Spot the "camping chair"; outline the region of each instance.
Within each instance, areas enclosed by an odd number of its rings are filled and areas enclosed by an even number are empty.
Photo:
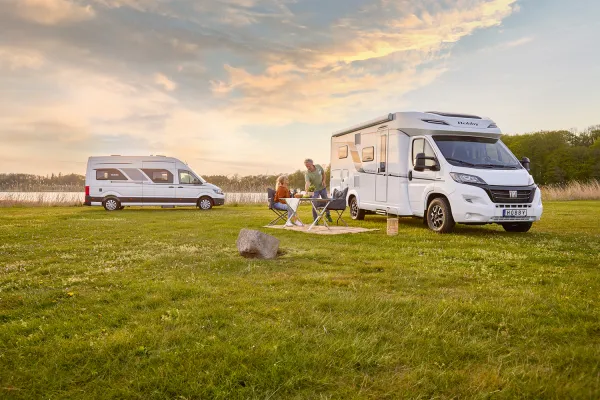
[[[274,189],[269,188],[267,189],[268,197],[268,206],[270,210],[274,212],[277,216],[277,217],[268,224],[268,226],[275,225],[280,219],[284,222],[287,220],[288,216],[286,211],[280,210],[274,208],[275,195],[276,193]]]
[[[347,206],[347,200],[346,200],[348,192],[348,188],[346,188],[342,191],[334,190],[332,198],[334,199],[325,208],[330,211],[337,211],[338,217],[336,221],[336,225],[339,225],[340,220],[345,226],[349,226],[342,217],[343,214]]]

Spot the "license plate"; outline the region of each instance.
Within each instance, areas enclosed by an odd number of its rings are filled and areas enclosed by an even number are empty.
[[[527,215],[527,210],[525,209],[504,209],[503,212],[503,216],[506,217],[526,217]]]

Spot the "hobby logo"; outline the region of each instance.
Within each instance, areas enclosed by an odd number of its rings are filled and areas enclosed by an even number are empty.
[[[478,126],[478,124],[473,122],[468,122],[458,121],[458,124],[461,125]]]

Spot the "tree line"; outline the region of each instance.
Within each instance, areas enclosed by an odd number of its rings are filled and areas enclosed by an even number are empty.
[[[518,158],[527,157],[531,160],[531,173],[537,183],[542,185],[567,183],[573,181],[586,182],[592,180],[600,180],[600,125],[594,125],[579,133],[570,131],[543,131],[534,133],[502,136],[502,140]],[[30,174],[0,173],[0,191],[84,191],[85,177],[77,174],[40,176]],[[281,174],[240,176],[236,174],[232,176],[220,175],[203,176],[206,180],[220,187],[227,192],[256,192],[266,190],[267,187],[274,187],[277,177]],[[304,169],[288,174],[291,189],[304,189]],[[329,182],[330,167],[326,165],[326,182]]]
[[[594,125],[579,133],[568,131],[545,131],[527,134],[513,135],[503,135],[502,140],[518,158],[527,157],[531,160],[531,173],[536,183],[543,185],[552,184],[562,184],[574,181],[584,182],[592,180],[600,180],[600,125]]]
[[[44,176],[30,174],[10,173],[0,173],[0,191],[36,192],[49,191],[74,192],[84,190],[85,182],[85,176],[76,174],[63,175],[60,173],[57,175],[53,174]]]

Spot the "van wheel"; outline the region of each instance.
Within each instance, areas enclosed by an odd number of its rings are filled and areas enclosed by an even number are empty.
[[[108,198],[103,201],[103,205],[106,211],[112,211],[119,210],[121,206],[121,205],[118,199],[114,198]]]
[[[363,210],[358,207],[358,203],[356,197],[352,197],[350,201],[350,210],[351,218],[354,220],[364,220],[365,214],[365,210]]]
[[[427,224],[430,229],[437,233],[448,233],[452,231],[455,225],[455,222],[452,215],[450,206],[446,198],[438,197],[431,201],[427,210]]]
[[[198,207],[202,210],[208,210],[212,208],[213,206],[213,202],[211,198],[206,196],[201,198],[200,198],[198,202]]]
[[[522,233],[529,231],[533,224],[532,222],[522,222],[518,223],[503,223],[502,225],[505,231],[510,232],[524,232]]]

